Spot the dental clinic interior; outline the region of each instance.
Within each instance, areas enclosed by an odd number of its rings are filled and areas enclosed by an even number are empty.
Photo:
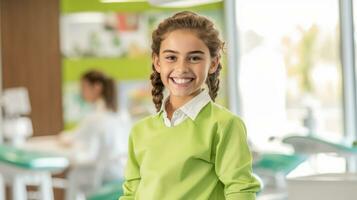
[[[207,17],[213,21],[225,43],[221,60],[223,67],[220,76],[220,89],[215,102],[240,117],[246,125],[248,142],[252,157],[253,174],[262,186],[256,196],[256,200],[357,200],[357,76],[356,47],[357,3],[353,0],[142,0],[0,0],[0,200],[118,200],[123,193],[124,170],[127,159],[129,134],[133,125],[140,120],[157,112],[153,103],[150,76],[152,70],[151,34],[162,20],[180,11],[191,11]],[[115,115],[105,119],[105,127],[117,132],[109,137],[110,148],[102,148],[93,134],[101,128],[97,123],[104,118],[100,113],[104,99],[95,100],[97,88],[90,88],[85,80],[91,80],[92,76],[104,82],[113,81]],[[75,139],[90,144],[91,148],[75,143]],[[105,168],[107,162],[115,163],[118,168]],[[85,130],[80,134],[75,133],[78,128]]]

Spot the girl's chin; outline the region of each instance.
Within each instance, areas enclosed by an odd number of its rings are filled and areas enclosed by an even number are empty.
[[[191,93],[190,93],[186,91],[181,92],[175,91],[171,91],[170,94],[171,96],[180,97],[184,97],[191,96]]]
[[[181,97],[195,96],[197,92],[194,92],[198,90],[185,89],[187,90],[178,90],[174,89],[176,90],[171,89],[170,92],[170,96]]]
[[[180,97],[184,97],[191,96],[191,92],[187,90],[185,91],[171,90],[170,91],[170,96]]]

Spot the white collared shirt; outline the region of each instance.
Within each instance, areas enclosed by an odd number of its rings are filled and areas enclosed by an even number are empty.
[[[163,104],[162,104],[160,112],[163,112],[163,116],[164,122],[167,127],[170,127],[175,126],[179,124],[189,117],[190,119],[195,120],[197,116],[204,106],[206,106],[211,100],[207,90],[204,90],[201,92],[196,96],[188,102],[174,112],[171,120],[167,117],[167,113],[165,109],[166,104],[170,97],[166,97]]]

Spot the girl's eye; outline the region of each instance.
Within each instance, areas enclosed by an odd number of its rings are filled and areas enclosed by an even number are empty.
[[[170,62],[172,62],[176,60],[176,56],[167,56],[164,58]]]
[[[199,62],[201,59],[201,57],[197,56],[191,56],[193,57],[189,57],[189,61],[192,62]]]

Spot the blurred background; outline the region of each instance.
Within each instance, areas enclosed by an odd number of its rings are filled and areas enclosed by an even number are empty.
[[[357,21],[357,4],[352,0],[264,0],[210,0],[200,1],[178,0],[170,2],[165,0],[68,0],[0,0],[0,101],[2,112],[0,123],[0,147],[0,199],[72,199],[65,194],[71,183],[71,172],[76,166],[67,147],[56,143],[60,134],[68,134],[80,126],[82,119],[94,112],[96,106],[83,99],[80,84],[84,73],[93,69],[101,71],[115,80],[118,108],[117,115],[122,124],[120,145],[124,146],[132,123],[155,112],[151,97],[151,85],[149,78],[151,71],[151,33],[161,20],[178,11],[189,10],[206,16],[213,20],[227,44],[223,58],[224,71],[221,75],[221,86],[217,102],[242,117],[247,126],[249,140],[254,158],[254,171],[262,182],[263,190],[257,195],[258,200],[282,199],[354,199],[357,195],[357,165],[355,141],[357,134],[357,86],[355,58],[355,35],[354,26]],[[77,199],[117,199],[121,190],[119,181],[104,184],[100,182],[88,192],[83,192],[78,185]],[[124,165],[126,153],[124,149],[120,154],[120,160]],[[93,164],[95,173],[102,172],[97,165]]]

